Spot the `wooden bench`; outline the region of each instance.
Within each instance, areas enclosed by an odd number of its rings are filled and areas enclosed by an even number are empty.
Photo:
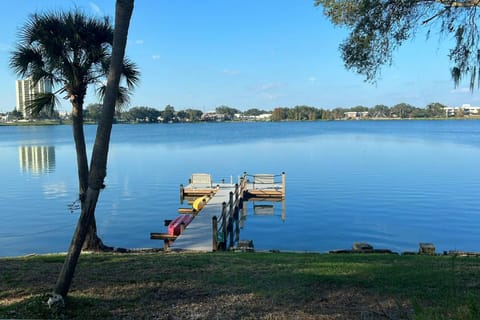
[[[253,176],[253,187],[255,190],[255,185],[268,185],[271,187],[273,187],[275,183],[273,174],[257,174]]]
[[[190,181],[190,187],[199,188],[212,188],[212,181],[211,176],[210,174],[200,173],[194,173],[196,174],[192,174]]]

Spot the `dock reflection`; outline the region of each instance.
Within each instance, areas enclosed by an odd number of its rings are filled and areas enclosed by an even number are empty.
[[[243,228],[248,215],[250,210],[253,214],[253,216],[267,216],[276,217],[280,216],[282,222],[286,222],[286,208],[285,199],[250,198],[243,204],[242,214],[240,218],[240,228]]]

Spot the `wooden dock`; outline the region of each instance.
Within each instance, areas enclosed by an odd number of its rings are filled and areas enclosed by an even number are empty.
[[[214,195],[206,205],[187,227],[181,235],[181,236],[176,239],[171,246],[172,249],[177,249],[199,251],[213,251],[212,228],[212,220],[215,216],[219,217],[222,212],[223,203],[229,201],[230,193],[234,192],[235,188],[235,185],[229,184],[220,184]]]
[[[234,230],[233,223],[235,216],[238,220],[239,209],[243,206],[243,201],[249,199],[285,199],[285,174],[278,175],[264,174],[248,176],[245,172],[237,184],[229,183],[223,183],[213,184],[209,174],[194,174],[186,187],[180,186],[180,198],[193,200],[209,194],[210,199],[199,212],[186,208],[181,208],[179,212],[184,213],[193,212],[194,218],[177,237],[173,238],[163,233],[151,233],[151,239],[162,239],[165,243],[165,251],[169,247],[173,250],[206,251],[215,251],[219,249],[226,249],[229,238],[230,248],[234,245]],[[280,176],[282,181],[277,181]],[[239,238],[235,238],[238,243]]]

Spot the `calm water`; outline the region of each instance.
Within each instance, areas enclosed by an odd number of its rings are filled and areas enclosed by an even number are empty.
[[[396,251],[417,250],[419,242],[434,242],[438,251],[454,250],[480,251],[480,169],[480,121],[406,121],[335,122],[306,123],[230,123],[155,125],[114,125],[106,185],[97,208],[97,223],[100,236],[109,245],[132,248],[147,247],[161,247],[162,243],[148,239],[151,231],[164,232],[163,220],[175,217],[179,205],[179,184],[187,182],[192,172],[210,172],[214,181],[235,179],[245,171],[249,173],[280,173],[285,170],[287,176],[287,192],[284,217],[281,203],[276,203],[273,215],[256,215],[251,203],[239,237],[253,240],[257,250],[270,249],[324,252],[333,249],[350,248],[354,241],[367,241],[377,248],[388,248]],[[79,213],[70,213],[68,206],[77,196],[76,162],[70,126],[45,127],[0,127],[0,256],[66,251]],[[89,125],[86,129],[89,150],[97,127]]]

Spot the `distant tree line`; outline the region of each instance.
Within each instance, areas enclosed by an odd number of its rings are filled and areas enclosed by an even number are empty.
[[[405,103],[401,103],[390,107],[383,105],[377,105],[371,108],[360,106],[349,108],[345,108],[325,109],[302,105],[291,108],[275,108],[272,112],[271,121],[284,121],[288,120],[292,121],[335,120],[353,118],[357,119],[362,118],[398,118],[402,119],[411,118],[440,118],[445,117],[445,110],[446,106],[440,103],[432,103],[423,108],[419,108]]]
[[[204,112],[200,110],[191,108],[178,111],[171,105],[167,105],[162,111],[155,108],[141,106],[132,108],[117,115],[117,120],[121,121],[132,122],[157,123],[157,122],[168,123],[187,122],[210,121],[229,121],[247,119],[253,119],[263,114],[271,114],[270,121],[299,121],[332,120],[354,118],[397,118],[401,119],[412,118],[441,118],[445,117],[445,110],[446,106],[440,103],[430,103],[424,108],[415,107],[406,103],[401,103],[390,107],[383,105],[377,105],[370,108],[362,106],[357,106],[350,108],[342,108],[326,109],[303,105],[296,106],[292,108],[276,108],[272,111],[253,108],[243,111],[223,105],[216,108],[214,112]],[[87,115],[100,114],[90,105],[87,109]]]
[[[177,111],[173,106],[168,105],[162,110],[145,106],[138,106],[125,110],[117,110],[115,118],[117,122],[142,123],[176,123],[183,122],[253,120],[261,115],[270,114],[270,121],[305,121],[351,119],[397,119],[420,118],[445,118],[447,105],[436,102],[428,104],[425,108],[416,107],[406,103],[400,103],[390,107],[380,104],[373,107],[358,106],[347,108],[324,109],[305,105],[299,105],[291,108],[280,107],[270,111],[254,108],[244,111],[224,105],[217,107],[214,111],[206,112],[192,108]],[[101,117],[102,104],[89,104],[84,112],[85,119],[97,123]],[[455,117],[464,117],[462,108],[456,108]],[[21,114],[14,111],[11,115],[21,118]],[[59,116],[57,111],[56,115],[43,116],[51,119]]]
[[[254,108],[243,112],[237,109],[222,105],[216,108],[214,112],[204,112],[200,110],[191,108],[177,111],[173,106],[168,105],[162,110],[145,106],[137,106],[125,111],[117,111],[116,117],[117,121],[124,122],[153,123],[169,123],[188,122],[211,121],[232,121],[236,119],[236,115],[249,116],[257,116],[271,112]],[[95,122],[99,120],[101,116],[101,104],[90,104],[85,111],[85,118]]]

